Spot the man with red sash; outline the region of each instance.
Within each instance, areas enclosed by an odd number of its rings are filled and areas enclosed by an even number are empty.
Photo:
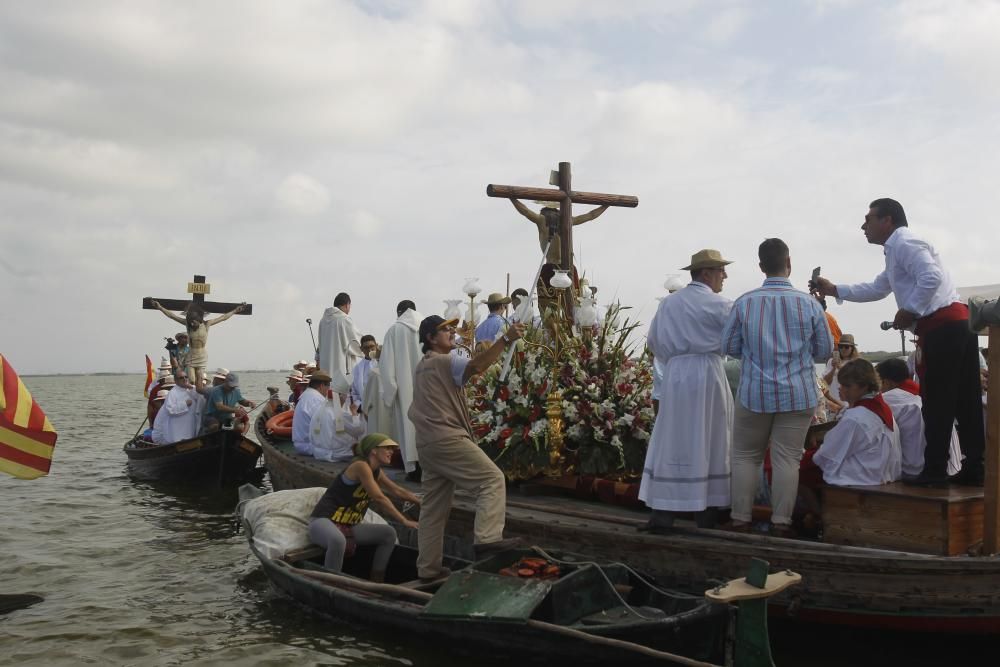
[[[812,463],[822,470],[824,483],[836,485],[878,485],[898,480],[901,475],[902,456],[898,432],[891,409],[879,393],[878,378],[871,363],[863,359],[858,359],[842,367],[838,373],[841,398],[850,405],[835,427],[826,434],[823,442],[812,457]]]
[[[979,370],[977,337],[968,328],[968,307],[961,303],[953,282],[934,248],[909,231],[903,207],[894,199],[882,198],[871,203],[862,228],[869,243],[884,246],[885,268],[872,282],[851,285],[835,284],[824,278],[818,278],[812,288],[819,293],[836,297],[839,301],[869,302],[894,294],[898,308],[893,323],[895,329],[916,331],[920,353],[917,370],[920,381],[926,441],[923,471],[907,483],[923,486],[945,486],[948,482],[982,486],[984,473],[983,458],[985,442]],[[950,433],[956,421],[964,460],[962,470],[949,479],[947,472]]]

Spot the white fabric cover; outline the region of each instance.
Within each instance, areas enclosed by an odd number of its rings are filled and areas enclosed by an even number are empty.
[[[638,496],[646,505],[656,510],[679,511],[699,511],[711,507],[726,507],[730,505],[730,456],[734,405],[720,354],[722,331],[733,303],[699,282],[693,282],[661,302],[650,326],[647,344],[662,367],[663,375],[659,388],[659,410],[648,448]]]
[[[411,308],[398,317],[385,335],[379,360],[380,392],[383,404],[391,413],[392,431],[400,448],[406,471],[413,472],[418,461],[414,427],[407,415],[413,399],[413,380],[416,367],[423,356],[418,334],[420,322],[424,318]]]
[[[823,479],[828,484],[844,486],[849,485],[878,485],[899,480],[902,472],[902,454],[900,445],[898,424],[892,431],[886,427],[880,418],[869,409],[859,406],[847,409],[835,427],[827,433],[822,444],[813,457],[813,461],[823,472]]]
[[[396,435],[393,424],[393,418],[391,410],[385,406],[381,398],[381,369],[379,364],[372,367],[366,384],[362,401],[362,409],[365,415],[366,434],[375,433],[381,433],[388,436],[396,441]]]
[[[287,490],[270,493],[246,502],[242,508],[242,515],[252,530],[254,546],[269,558],[279,558],[290,551],[305,548],[311,545],[308,535],[308,526],[311,513],[327,489],[321,487]],[[361,523],[387,523],[382,517],[369,509]]]

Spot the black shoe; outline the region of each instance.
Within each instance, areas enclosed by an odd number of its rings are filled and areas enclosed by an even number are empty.
[[[931,488],[947,488],[949,481],[949,477],[945,474],[930,474],[924,471],[915,477],[911,478],[905,478],[902,480],[905,485],[918,487]]]
[[[410,482],[420,483],[422,479],[422,470],[418,467],[413,471],[405,474],[405,479]]]
[[[636,528],[638,532],[644,532],[655,535],[667,535],[673,533],[672,526],[669,526],[655,523],[651,521],[643,525],[639,526]]]
[[[972,469],[968,470],[963,468],[960,472],[948,478],[949,483],[953,485],[980,487],[984,487],[984,470],[977,470]]]
[[[520,548],[524,546],[524,541],[520,538],[508,538],[497,541],[483,544],[478,544],[474,545],[475,560],[481,560],[503,551]]]
[[[452,571],[446,567],[441,567],[435,574],[424,577],[419,577],[419,582],[422,584],[427,584],[447,579],[451,575]]]

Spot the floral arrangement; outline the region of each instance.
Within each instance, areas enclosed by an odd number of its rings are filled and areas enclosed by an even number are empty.
[[[651,397],[652,381],[651,363],[647,355],[634,356],[636,346],[628,341],[638,324],[627,319],[618,324],[623,307],[615,305],[610,308],[603,324],[576,335],[559,327],[530,328],[514,355],[507,381],[499,383],[500,367],[499,363],[467,385],[474,432],[481,447],[511,479],[529,479],[549,469],[549,424],[546,401],[553,387],[561,391],[564,441],[561,474],[576,473],[631,480],[641,472],[654,419]]]

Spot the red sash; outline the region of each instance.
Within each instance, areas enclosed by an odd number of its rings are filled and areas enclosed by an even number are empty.
[[[968,306],[960,302],[955,302],[917,320],[914,332],[917,337],[916,345],[921,351],[917,358],[916,370],[919,379],[923,382],[926,366],[922,358],[922,337],[926,334],[949,322],[968,320],[969,315]]]
[[[968,308],[966,304],[959,302],[955,302],[932,313],[924,317],[920,318],[916,321],[915,334],[919,337],[947,323],[958,321],[967,320],[969,316]]]
[[[881,394],[876,394],[870,398],[862,398],[854,404],[854,407],[865,407],[879,417],[884,424],[888,427],[890,431],[894,431],[893,424],[893,415],[890,408],[883,399]]]
[[[898,388],[911,394],[919,396],[920,394],[920,386],[916,382],[911,379],[906,379],[898,385]]]

